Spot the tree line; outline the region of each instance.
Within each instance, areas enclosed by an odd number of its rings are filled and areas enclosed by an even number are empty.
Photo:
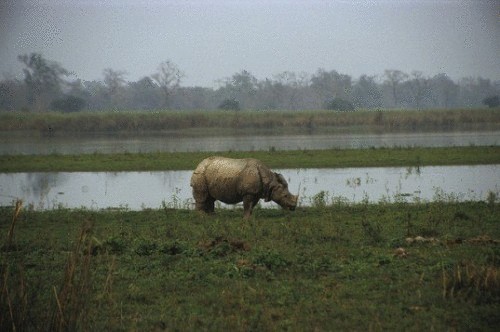
[[[383,74],[375,76],[363,75],[356,79],[348,75],[332,70],[319,69],[313,74],[286,71],[260,81],[246,69],[218,81],[218,88],[181,86],[184,73],[170,60],[160,63],[156,72],[135,81],[127,81],[127,72],[110,68],[104,69],[102,81],[84,81],[80,79],[71,79],[74,74],[56,62],[46,59],[39,53],[18,55],[18,59],[23,65],[24,79],[4,78],[0,81],[0,111],[34,111],[38,112],[52,110],[67,112],[86,110],[146,110],[177,109],[181,110],[218,109],[237,110],[241,109],[266,110],[332,109],[346,111],[358,109],[379,109],[383,108],[414,109],[443,108],[469,108],[485,106],[499,107],[500,82],[478,77],[469,77],[454,81],[443,73],[429,77],[418,71],[408,73],[398,70],[385,70]]]

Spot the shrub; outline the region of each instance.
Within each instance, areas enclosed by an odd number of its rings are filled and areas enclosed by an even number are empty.
[[[52,109],[59,111],[66,112],[76,112],[82,110],[86,105],[86,104],[85,100],[79,97],[71,96],[65,96],[65,97],[58,99],[54,100],[51,104]]]
[[[123,252],[126,248],[126,243],[122,238],[118,237],[112,237],[103,242],[102,247],[109,252],[113,254],[119,254]]]
[[[494,108],[500,106],[500,100],[499,96],[491,96],[484,99],[483,100],[483,104],[488,106],[490,108]]]
[[[321,191],[319,192],[313,196],[312,201],[312,206],[318,208],[322,208],[326,207],[329,196],[328,192],[324,191]]]
[[[284,268],[290,265],[290,262],[279,253],[275,251],[271,250],[267,250],[258,254],[254,261],[255,264],[267,267],[270,270]]]
[[[238,111],[240,110],[240,106],[239,101],[233,98],[229,99],[226,99],[220,104],[218,108],[224,110],[231,110]]]
[[[325,107],[329,110],[334,110],[344,112],[348,112],[355,111],[354,105],[349,101],[339,98],[334,98],[326,103]]]
[[[157,245],[154,243],[149,242],[145,241],[146,242],[140,242],[135,251],[137,255],[142,256],[149,256],[153,254],[157,249]]]

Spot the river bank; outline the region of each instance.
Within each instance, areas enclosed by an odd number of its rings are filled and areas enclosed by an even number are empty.
[[[47,155],[0,155],[0,172],[4,173],[13,172],[48,172],[105,171],[109,172],[130,171],[193,170],[202,159],[215,154],[233,158],[258,158],[272,168],[327,168],[360,167],[421,166],[500,164],[500,146],[485,147],[420,148],[372,149],[348,149],[326,150],[288,151],[251,151],[209,152],[141,153],[97,154],[61,155],[57,154]]]

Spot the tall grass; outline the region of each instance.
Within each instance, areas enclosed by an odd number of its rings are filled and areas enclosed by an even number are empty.
[[[91,222],[85,221],[82,226],[80,233],[73,250],[69,252],[67,262],[64,271],[64,276],[59,291],[55,285],[53,289],[56,306],[51,318],[49,329],[53,331],[69,331],[84,330],[88,328],[89,323],[88,310],[89,300],[92,288],[91,275],[92,245],[92,230],[93,226]]]
[[[348,128],[368,127],[372,130],[387,131],[448,130],[496,129],[500,128],[500,110],[480,109],[463,110],[459,110],[391,111],[358,111],[354,112],[312,111],[241,111],[237,112],[219,111],[176,111],[136,112],[132,111],[124,112],[98,112],[92,113],[86,112],[66,114],[52,112],[46,113],[6,113],[0,114],[0,131],[39,131],[45,133],[88,133],[111,132],[136,132],[169,131],[193,129],[216,129],[223,128],[237,130],[294,130],[298,128],[309,132],[327,128],[343,129]]]
[[[15,231],[15,227],[21,211],[23,202],[21,201],[23,200],[17,200],[16,202],[11,225],[8,232],[7,239],[6,247],[8,248],[12,248]]]
[[[22,202],[17,200],[11,225],[5,243],[0,249],[7,258],[2,258],[0,262],[0,331],[39,331],[43,330],[54,331],[67,331],[88,330],[91,323],[88,318],[90,294],[94,285],[92,279],[91,263],[92,255],[92,223],[85,221],[74,246],[67,254],[67,259],[63,272],[62,280],[58,282],[60,286],[53,284],[46,285],[49,279],[45,276],[34,278],[29,271],[33,264],[28,258],[29,244],[21,240],[19,244],[15,244],[14,232],[21,214]],[[43,293],[40,289],[50,289],[54,292]]]

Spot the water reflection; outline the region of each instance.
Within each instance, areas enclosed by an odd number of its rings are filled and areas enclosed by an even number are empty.
[[[287,178],[291,192],[300,194],[300,205],[314,205],[314,197],[320,193],[327,204],[336,201],[360,202],[367,199],[372,202],[401,200],[410,201],[427,201],[452,198],[459,200],[485,200],[490,191],[496,193],[500,192],[500,165],[488,165],[484,166],[461,166],[402,168],[355,168],[333,169],[288,169],[278,170]],[[163,205],[174,208],[192,208],[191,189],[189,185],[191,171],[167,171],[165,172],[120,172],[108,173],[104,172],[92,173],[85,172],[67,173],[26,173],[0,174],[0,205],[11,205],[16,198],[23,199],[25,203],[36,209],[50,209],[59,207],[100,209],[105,208],[126,208],[139,211],[144,208],[159,208]],[[261,201],[262,207],[277,207],[275,203],[265,203]]]
[[[359,149],[387,147],[423,147],[476,146],[488,146],[500,144],[500,131],[485,132],[410,133],[366,134],[336,134],[288,135],[277,136],[273,135],[202,137],[155,136],[125,137],[102,136],[90,137],[68,137],[64,138],[50,137],[8,137],[0,136],[0,154],[50,154],[54,153],[65,154],[114,153],[178,152],[217,151],[291,150],[307,150],[340,148]]]
[[[42,208],[47,205],[49,205],[51,201],[57,201],[57,196],[62,194],[64,192],[54,191],[54,188],[59,188],[70,179],[69,173],[26,173],[26,176],[20,178],[16,181],[17,185],[24,196],[37,198],[37,202],[38,208]],[[3,188],[12,181],[0,181],[0,190],[3,195]],[[18,195],[11,195],[7,192],[4,196],[20,198]]]

